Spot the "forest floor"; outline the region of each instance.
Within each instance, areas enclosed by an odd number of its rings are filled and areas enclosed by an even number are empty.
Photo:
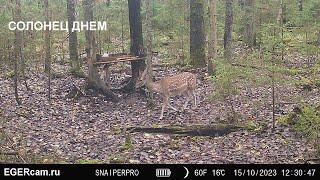
[[[163,119],[159,120],[161,108],[161,98],[155,94],[155,109],[148,108],[146,98],[139,93],[123,94],[119,93],[120,102],[116,103],[110,102],[101,96],[85,91],[86,79],[73,77],[68,74],[68,64],[53,63],[53,71],[59,75],[52,79],[52,104],[47,103],[46,77],[42,71],[42,67],[31,67],[27,72],[27,82],[32,91],[27,91],[24,86],[19,85],[19,94],[22,100],[22,105],[17,106],[15,102],[12,79],[7,76],[9,71],[3,65],[0,76],[0,130],[0,152],[17,152],[16,157],[22,162],[46,163],[50,162],[85,163],[239,163],[304,163],[306,159],[313,157],[315,150],[313,145],[305,138],[299,135],[288,127],[277,123],[274,131],[271,130],[272,124],[272,108],[271,87],[267,84],[252,87],[244,82],[239,82],[239,94],[232,97],[236,112],[241,115],[237,121],[242,125],[251,120],[260,123],[264,123],[268,126],[262,130],[251,131],[243,129],[219,136],[182,136],[171,134],[133,132],[126,138],[122,132],[125,127],[157,127],[207,125],[226,122],[227,112],[225,103],[211,96],[215,90],[214,82],[206,79],[204,73],[199,71],[198,86],[196,90],[198,98],[198,106],[193,109],[189,107],[185,112],[172,112]],[[319,87],[307,92],[295,86],[276,84],[276,97],[277,101],[276,114],[277,118],[292,111],[296,104],[295,99],[302,99],[307,103],[320,103]],[[172,66],[158,68],[154,71],[156,79],[161,79],[164,75],[175,74],[179,72],[179,68]],[[83,90],[86,95],[76,100],[66,98],[73,84]],[[122,74],[113,74],[111,82],[118,85],[127,77]],[[177,97],[172,102],[179,108],[183,103],[184,97]],[[0,154],[0,160],[5,156]]]

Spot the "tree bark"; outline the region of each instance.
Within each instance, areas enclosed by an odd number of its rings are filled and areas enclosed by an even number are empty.
[[[283,13],[284,9],[283,4],[282,0],[281,0],[279,10],[278,8],[277,22],[278,24],[282,26],[282,25],[284,21],[284,11]]]
[[[227,60],[230,60],[232,56],[232,41],[233,17],[233,10],[232,3],[233,5],[233,0],[226,0],[226,12],[225,23],[224,40],[224,55]]]
[[[143,38],[142,29],[142,24],[140,10],[141,12],[141,0],[128,0],[129,15],[130,31],[130,37],[131,41],[130,52],[132,54],[140,57],[144,56]],[[139,76],[139,72],[145,68],[145,62],[142,60],[138,61],[131,61],[132,76],[129,82],[123,89],[123,90],[128,92],[130,91],[134,91],[137,80]]]
[[[238,4],[240,7],[244,7],[245,3],[244,1],[246,0],[238,0]]]
[[[49,28],[46,28],[44,32],[45,40],[45,48],[44,46],[45,52],[45,72],[48,73],[50,69],[50,62],[51,58],[50,47],[50,34],[51,36]],[[44,10],[45,22],[48,23],[49,23],[50,19],[49,15],[50,15],[49,11],[49,7],[48,0],[44,0]]]
[[[73,22],[77,21],[76,20],[75,11],[76,0],[68,0],[67,5],[68,24],[69,32],[69,53],[71,68],[71,73],[75,75],[80,75],[81,73],[81,66],[78,55],[78,46],[77,33],[76,31],[72,31]]]
[[[19,73],[18,62],[22,61],[20,60],[21,57],[19,53],[21,52],[22,36],[22,32],[16,29],[14,33],[15,34],[14,51],[14,74],[13,81],[14,79],[14,91],[16,102],[19,106],[21,103],[18,91],[18,81]],[[21,0],[12,0],[13,6],[14,4],[13,15],[13,20],[14,22],[18,22],[21,21]]]
[[[299,11],[303,11],[303,0],[298,0],[298,7]]]
[[[51,99],[51,33],[48,27],[47,29],[46,27],[45,32],[45,72],[47,75],[48,81],[47,79],[48,96],[48,100],[50,103]],[[49,5],[48,0],[44,0],[44,8],[45,20],[47,24],[50,22],[50,18]]]
[[[286,15],[286,5],[283,0],[280,0],[280,6],[278,12],[277,19],[277,23],[279,24],[283,23],[281,24],[286,24],[287,20]]]
[[[208,62],[207,67],[209,76],[214,74],[214,66],[212,61],[216,59],[217,55],[217,21],[216,10],[217,5],[216,1],[218,0],[209,0],[209,23],[210,27],[209,34],[209,43],[208,58]]]
[[[319,48],[320,46],[320,30],[318,30],[317,36],[318,36],[317,40]]]
[[[245,19],[244,37],[244,40],[247,45],[251,47],[255,46],[256,42],[255,24],[255,0],[246,0]]]
[[[96,43],[95,32],[90,30],[86,30],[85,32],[86,42],[86,48],[88,67],[89,71],[88,78],[88,87],[99,91],[112,101],[118,101],[118,97],[109,89],[107,87],[103,80],[101,78],[97,68],[94,64],[96,61]],[[84,16],[84,23],[89,23],[94,20],[93,11],[93,1],[91,0],[83,0]]]
[[[152,62],[152,24],[152,17],[153,15],[152,10],[151,3],[149,0],[147,1],[146,2],[146,6],[147,10],[146,21],[147,39],[146,46],[146,63],[147,73],[148,79],[153,79]],[[148,89],[148,98],[149,104],[153,104],[153,97],[152,90],[150,89]]]
[[[180,32],[181,46],[180,44],[181,48],[181,54],[179,56],[180,64],[184,64],[185,62],[185,56],[184,43],[185,45],[184,37],[185,31],[184,33],[185,27],[186,11],[186,6],[185,1],[181,1],[182,20],[181,18],[180,23]]]
[[[25,87],[27,91],[30,91],[30,89],[27,83],[26,72],[26,64],[24,55],[23,50],[25,46],[24,41],[25,43],[24,38],[24,33],[22,33],[21,42],[21,46],[19,54],[20,54],[21,62],[21,69],[24,82]]]
[[[205,55],[205,39],[204,18],[204,8],[203,4],[204,4],[203,0],[191,0],[190,3],[190,56],[191,64],[195,67],[204,67],[206,66]]]

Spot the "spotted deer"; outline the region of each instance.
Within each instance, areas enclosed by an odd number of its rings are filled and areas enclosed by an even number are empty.
[[[171,105],[170,104],[170,98],[173,97],[180,95],[185,95],[187,99],[183,107],[183,110],[185,110],[188,104],[192,99],[193,101],[193,106],[195,107],[197,103],[195,91],[196,87],[196,82],[197,82],[195,74],[189,72],[185,72],[181,73],[171,76],[164,77],[164,78],[160,80],[155,82],[147,75],[147,71],[145,70],[142,74],[138,82],[137,83],[136,87],[140,87],[145,84],[147,88],[153,92],[156,92],[162,95],[163,99],[162,109],[161,112],[160,119],[163,119],[164,110],[169,107],[170,108],[175,111],[179,111],[176,108]],[[168,108],[167,112],[168,114],[170,113]]]

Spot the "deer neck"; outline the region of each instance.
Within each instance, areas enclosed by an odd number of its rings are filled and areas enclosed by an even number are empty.
[[[159,82],[155,82],[150,78],[148,78],[146,84],[146,85],[148,89],[153,91],[156,92],[161,93],[161,87]]]

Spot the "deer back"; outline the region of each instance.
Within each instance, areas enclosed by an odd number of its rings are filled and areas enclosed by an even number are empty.
[[[180,95],[185,92],[187,91],[194,90],[196,87],[196,76],[193,74],[188,72],[184,72],[179,74],[167,77],[159,81],[160,87],[164,95],[173,96]]]

